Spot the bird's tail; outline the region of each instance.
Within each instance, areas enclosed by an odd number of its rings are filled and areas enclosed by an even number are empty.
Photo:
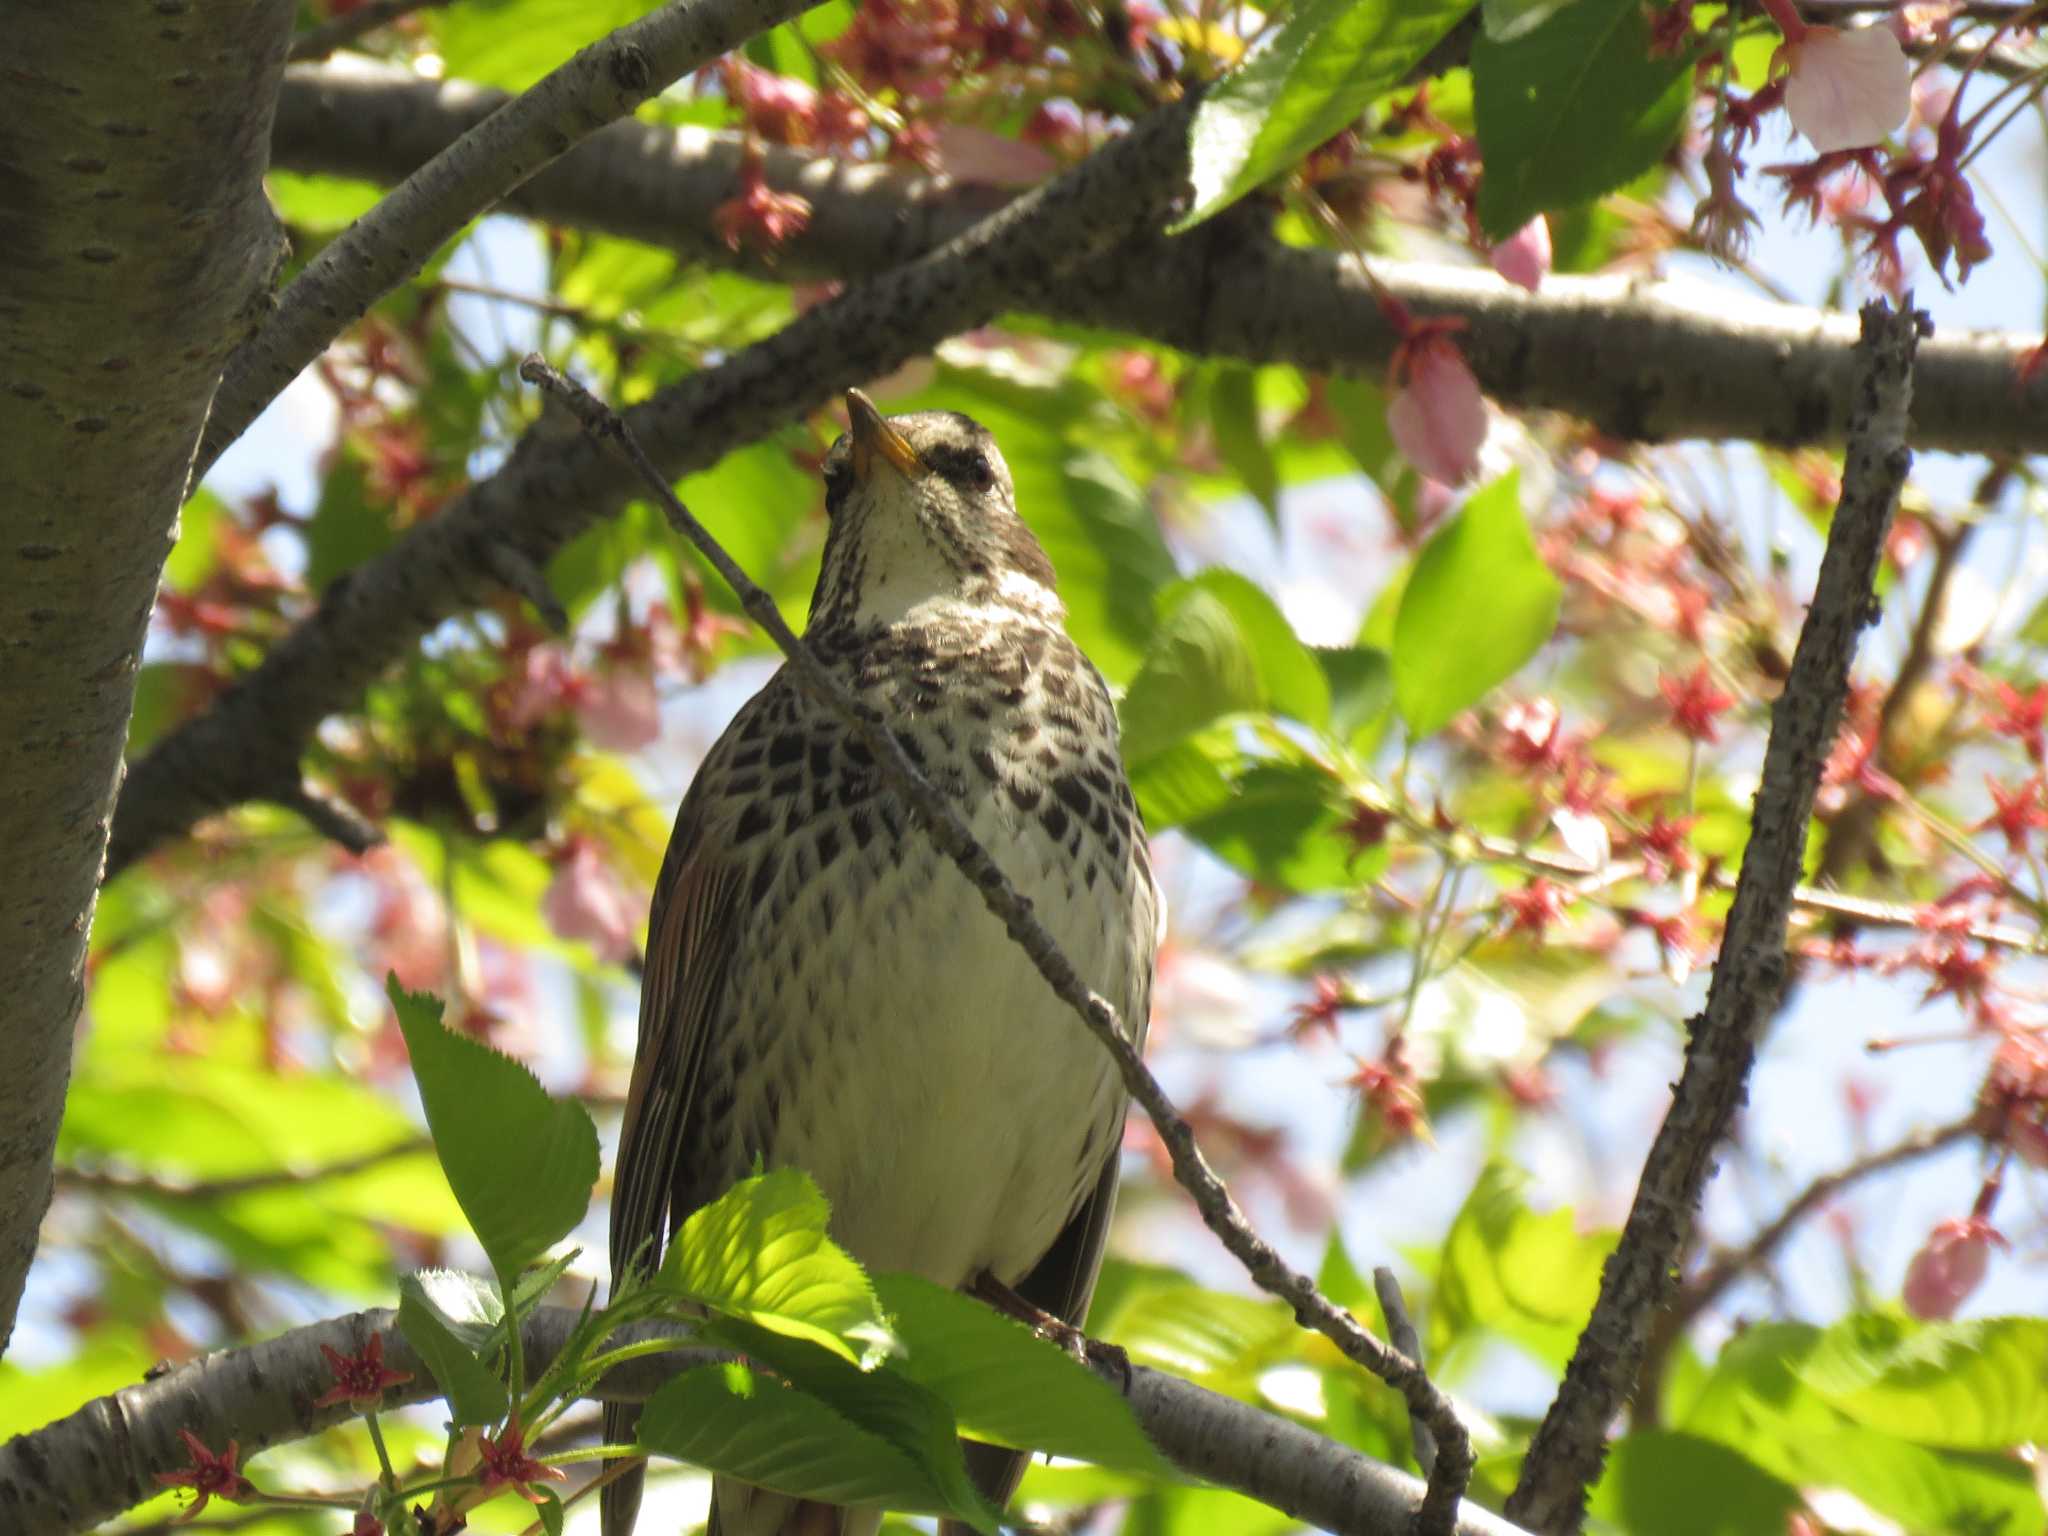
[[[645,1476],[644,1463],[636,1463],[600,1489],[600,1512],[602,1536],[632,1536],[641,1501]],[[641,1406],[629,1403],[610,1403],[605,1406],[603,1416],[603,1443],[608,1445],[630,1443],[636,1438]]]

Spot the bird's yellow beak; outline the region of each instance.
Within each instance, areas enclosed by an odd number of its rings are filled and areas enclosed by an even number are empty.
[[[887,422],[869,397],[859,389],[849,389],[845,396],[853,438],[852,463],[857,481],[865,485],[870,479],[877,455],[885,459],[907,478],[915,479],[926,473],[927,467],[907,440]]]

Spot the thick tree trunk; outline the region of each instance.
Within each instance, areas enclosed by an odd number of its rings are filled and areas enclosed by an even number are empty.
[[[0,89],[0,568],[0,994],[0,1056],[10,1088],[0,1131],[0,1350],[9,1338],[51,1186],[51,1162],[83,991],[83,965],[145,630],[197,442],[225,358],[261,315],[283,244],[259,186],[294,7],[290,0],[34,0],[10,8]]]

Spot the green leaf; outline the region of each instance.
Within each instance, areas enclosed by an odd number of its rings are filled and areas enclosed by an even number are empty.
[[[1801,1374],[1820,1346],[1822,1331],[1804,1324],[1760,1324],[1729,1342],[1677,1428],[1716,1439],[1796,1487],[1843,1487],[1875,1510],[1914,1531],[1986,1532],[2029,1529],[2040,1519],[2040,1502],[2029,1469],[2015,1460],[1932,1450],[1851,1421],[1805,1383]]]
[[[711,1365],[688,1371],[662,1386],[647,1403],[638,1427],[638,1441],[652,1451],[777,1491],[831,1504],[878,1506],[927,1513],[949,1513],[944,1494],[908,1455],[883,1437],[862,1428],[809,1394],[738,1365]]]
[[[1561,599],[1561,586],[1537,553],[1519,503],[1518,474],[1510,473],[1473,494],[1459,514],[1430,538],[1406,584],[1395,621],[1392,666],[1394,696],[1403,717],[1416,737],[1430,736],[1520,668],[1552,635]]]
[[[1785,1530],[1787,1515],[1803,1503],[1797,1490],[1735,1451],[1708,1439],[1681,1433],[1652,1431],[1629,1434],[1611,1448],[1602,1478],[1589,1495],[1589,1513],[1620,1531],[1648,1536],[1752,1536],[1756,1532]]]
[[[1186,822],[1185,831],[1232,866],[1259,881],[1304,894],[1351,890],[1372,884],[1384,870],[1389,854],[1384,846],[1360,850],[1340,832],[1350,812],[1340,787],[1324,772],[1306,763],[1257,763],[1237,780],[1228,804]]]
[[[1274,601],[1250,580],[1232,571],[1213,569],[1163,590],[1159,598],[1163,616],[1144,664],[1125,695],[1121,711],[1124,754],[1129,763],[1139,764],[1210,722],[1234,713],[1265,709],[1320,729],[1329,722],[1330,688],[1312,655],[1296,636]]]
[[[464,4],[433,13],[433,28],[447,75],[515,91],[525,90],[588,44],[645,14],[651,7],[643,0],[465,0]]]
[[[539,1487],[534,1490],[538,1496],[535,1511],[547,1536],[563,1536],[564,1524],[564,1510],[559,1498],[551,1489]]]
[[[316,593],[349,571],[388,549],[397,539],[390,522],[388,508],[369,502],[364,469],[355,459],[344,457],[326,476],[317,506],[305,529],[306,559],[305,582]]]
[[[1202,101],[1190,134],[1194,206],[1172,229],[1176,233],[1199,224],[1290,167],[1356,119],[1373,100],[1394,87],[1469,8],[1469,0],[1307,0],[1264,46],[1258,48]]]
[[[953,1412],[939,1396],[895,1369],[864,1370],[848,1362],[843,1355],[806,1339],[728,1319],[708,1324],[705,1337],[730,1344],[855,1425],[889,1443],[911,1460],[940,1497],[942,1511],[994,1536],[998,1512],[982,1498],[968,1473]]]
[[[442,1271],[405,1276],[400,1283],[399,1328],[427,1365],[447,1400],[453,1422],[459,1426],[494,1422],[504,1416],[510,1406],[506,1387],[480,1356],[499,1316],[496,1298],[488,1286],[470,1276]]]
[[[1227,806],[1232,794],[1232,785],[1218,759],[1202,738],[1185,738],[1162,752],[1155,753],[1130,770],[1133,792],[1148,828],[1155,834]]]
[[[2025,1443],[2048,1443],[2048,1319],[2015,1317],[1923,1324],[1897,1315],[1863,1315],[1847,1317],[1829,1329],[1796,1370],[1800,1380],[1850,1419],[1905,1439],[1937,1447],[2000,1452]]]
[[[1292,1354],[1301,1340],[1300,1329],[1282,1303],[1210,1290],[1171,1270],[1110,1260],[1105,1266],[1090,1315],[1090,1326],[1101,1337],[1125,1348],[1135,1361],[1193,1379],[1213,1389],[1252,1397],[1258,1376],[1266,1366]]]
[[[1330,734],[1338,741],[1358,747],[1362,737],[1376,734],[1375,728],[1382,724],[1392,700],[1391,658],[1386,651],[1368,646],[1317,648],[1312,651],[1327,680],[1332,700]]]
[[[1693,62],[1688,55],[1652,59],[1642,0],[1576,0],[1539,25],[1508,40],[1483,35],[1472,50],[1476,128],[1486,167],[1476,204],[1484,233],[1505,238],[1540,211],[1570,206],[1603,195],[1656,164],[1676,138],[1693,90]]]
[[[509,1284],[518,1271],[574,1228],[584,1215],[600,1168],[596,1127],[580,1104],[553,1100],[523,1065],[443,1026],[439,999],[405,992],[393,976],[386,985],[409,1050],[430,1132],[449,1184],[501,1280]]]
[[[1209,395],[1211,426],[1219,454],[1265,511],[1270,524],[1278,527],[1280,476],[1271,449],[1260,431],[1255,372],[1248,366],[1236,365],[1224,367],[1217,375]]]
[[[1539,26],[1575,0],[1480,0],[1485,35],[1499,42],[1510,42]]]
[[[1059,1347],[977,1301],[912,1275],[880,1276],[876,1285],[905,1349],[887,1368],[924,1386],[951,1405],[961,1434],[1018,1449],[1032,1449],[1162,1479],[1176,1475],[1144,1436],[1121,1394]]]
[[[1542,1214],[1531,1211],[1521,1198],[1522,1177],[1499,1163],[1489,1163],[1454,1221],[1442,1247],[1436,1302],[1431,1315],[1432,1359],[1448,1345],[1476,1332],[1490,1333],[1516,1342],[1547,1366],[1563,1367],[1598,1293],[1600,1271],[1616,1235],[1580,1233],[1568,1208]]]
[[[796,1169],[781,1169],[743,1181],[687,1219],[664,1258],[654,1284],[718,1312],[789,1337],[808,1340],[854,1363],[870,1364],[895,1345],[870,1281],[855,1261],[827,1237],[828,1205],[809,1176]]]

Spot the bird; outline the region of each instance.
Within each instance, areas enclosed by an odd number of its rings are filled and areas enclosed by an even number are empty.
[[[786,663],[738,713],[704,758],[681,804],[652,900],[635,1061],[620,1136],[609,1233],[614,1278],[649,1271],[685,1218],[756,1169],[801,1168],[827,1197],[830,1235],[873,1273],[908,1272],[950,1288],[981,1289],[1078,1327],[1095,1286],[1114,1202],[1126,1099],[1117,1068],[887,783],[869,749]],[[850,425],[822,461],[827,531],[803,642],[832,677],[881,720],[1026,898],[1085,982],[1117,1008],[1127,1034],[1142,1049],[1162,910],[1142,821],[1121,760],[1115,704],[1104,679],[1066,632],[1053,564],[1017,509],[1013,478],[991,434],[968,415],[942,410],[885,417],[862,391],[845,394]],[[874,1536],[882,1512],[825,1505],[715,1477],[708,1536]],[[1008,1504],[1028,1458],[968,1442],[969,1471],[996,1506]],[[645,1471],[635,1466],[602,1490],[603,1536],[631,1536]],[[637,1409],[608,1406],[606,1442],[631,1442]]]

